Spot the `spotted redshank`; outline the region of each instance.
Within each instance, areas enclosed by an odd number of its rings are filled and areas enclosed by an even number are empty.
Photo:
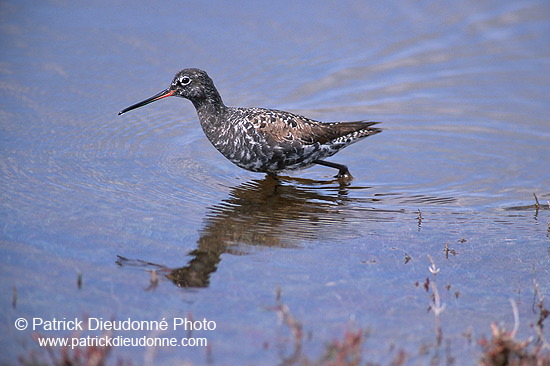
[[[348,169],[345,165],[322,160],[335,154],[345,147],[366,137],[379,133],[381,129],[374,127],[378,122],[367,121],[345,122],[319,122],[297,114],[273,109],[228,107],[224,103],[212,80],[205,71],[195,68],[183,69],[175,75],[170,87],[151,97],[122,110],[119,115],[169,96],[176,96],[189,99],[195,107],[204,133],[215,148],[236,165],[249,171],[266,173],[274,176],[281,172],[302,169],[318,164],[338,169],[337,178],[351,177]]]

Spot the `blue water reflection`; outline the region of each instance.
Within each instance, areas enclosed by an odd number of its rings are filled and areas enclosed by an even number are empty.
[[[446,309],[441,316],[443,336],[458,364],[473,364],[481,352],[475,340],[490,332],[491,321],[514,327],[510,298],[517,304],[520,321],[518,340],[533,336],[535,287],[546,296],[550,290],[549,188],[549,106],[548,102],[550,9],[546,1],[433,3],[429,2],[354,2],[233,3],[165,2],[157,7],[145,2],[41,3],[6,1],[0,5],[2,53],[0,57],[0,228],[1,288],[3,313],[0,360],[12,364],[38,350],[30,331],[16,331],[14,321],[21,317],[93,317],[151,320],[187,315],[215,320],[219,327],[208,335],[210,348],[114,349],[110,360],[129,359],[135,364],[152,363],[277,364],[281,362],[280,347],[292,351],[291,331],[277,320],[276,288],[281,288],[281,299],[305,330],[301,356],[317,361],[326,344],[352,327],[370,330],[363,352],[363,360],[387,364],[401,347],[413,362],[426,363],[443,350],[434,346],[433,313],[425,312],[432,298],[424,288],[431,256],[440,270],[436,279]],[[120,109],[165,87],[175,71],[194,66],[209,71],[227,105],[268,107],[287,110],[325,121],[368,119],[382,121],[383,133],[349,147],[332,159],[348,165],[355,179],[346,187],[330,182],[333,170],[315,166],[278,182],[239,169],[224,159],[204,138],[191,103],[174,98],[153,104],[141,113],[117,119]],[[148,262],[142,267],[116,266],[117,256]],[[147,336],[147,332],[129,332],[126,336]],[[183,336],[174,330],[164,336]]]

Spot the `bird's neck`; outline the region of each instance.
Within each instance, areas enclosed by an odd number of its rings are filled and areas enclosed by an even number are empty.
[[[219,121],[222,120],[222,117],[226,111],[227,107],[226,107],[221,99],[218,94],[218,98],[209,98],[201,100],[194,100],[192,101],[195,107],[200,120],[202,124],[206,123],[210,124],[215,121]]]
[[[197,111],[200,117],[210,115],[216,115],[225,112],[226,108],[222,100],[220,95],[216,91],[209,93],[209,95],[199,99],[193,99],[191,100]]]

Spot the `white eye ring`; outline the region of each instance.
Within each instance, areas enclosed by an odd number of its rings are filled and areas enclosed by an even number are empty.
[[[179,80],[182,85],[186,85],[190,84],[191,80],[192,79],[187,76],[182,76]]]

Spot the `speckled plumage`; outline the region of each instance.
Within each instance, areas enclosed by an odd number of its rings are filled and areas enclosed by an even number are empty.
[[[381,132],[380,128],[371,127],[379,122],[363,121],[322,123],[300,115],[278,110],[262,108],[242,108],[225,106],[212,80],[204,71],[197,69],[184,69],[176,74],[169,88],[148,99],[124,109],[120,114],[169,96],[177,96],[189,99],[194,104],[204,133],[216,149],[237,166],[255,172],[262,172],[274,175],[281,171],[303,169],[315,164],[323,165],[339,169],[339,176],[350,175],[346,166],[321,160],[333,155],[348,145],[368,136]]]

